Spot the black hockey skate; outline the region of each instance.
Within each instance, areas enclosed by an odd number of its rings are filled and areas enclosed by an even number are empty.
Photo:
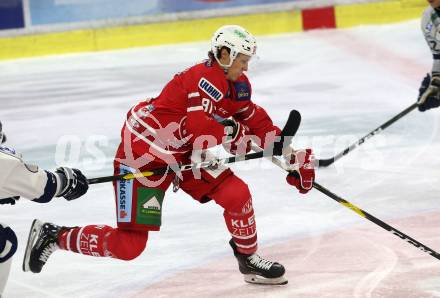
[[[29,234],[22,268],[24,272],[30,271],[34,273],[38,273],[41,272],[42,268],[45,264],[52,253],[59,248],[57,243],[57,239],[59,232],[64,228],[50,223],[43,223],[39,220],[35,219],[32,224]]]
[[[242,254],[237,251],[237,247],[234,241],[231,238],[230,242],[229,242],[233,250],[238,262],[240,271],[244,276],[244,280],[249,283],[257,284],[272,285],[283,285],[288,283],[288,281],[284,276],[285,270],[284,266],[276,262],[269,261],[264,259],[255,253],[251,255]]]

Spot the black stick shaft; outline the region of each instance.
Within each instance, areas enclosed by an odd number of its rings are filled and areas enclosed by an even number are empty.
[[[379,226],[403,240],[411,244],[422,251],[429,254],[435,258],[440,260],[440,254],[435,251],[427,246],[423,244],[411,237],[391,226],[377,218],[347,201],[338,196],[314,181],[313,187],[324,194],[363,217]]]
[[[361,145],[368,139],[379,133],[388,127],[392,124],[406,115],[416,108],[418,105],[416,102],[398,114],[377,128],[354,143],[338,154],[331,158],[327,159],[318,159],[319,167],[326,167],[332,164],[343,156],[347,154],[351,151],[357,147]]]
[[[205,168],[217,165],[234,163],[240,161],[262,158],[264,156],[281,155],[283,147],[289,145],[291,140],[296,133],[300,125],[301,120],[301,116],[299,112],[293,109],[289,114],[288,118],[280,136],[282,141],[274,144],[273,150],[267,148],[268,151],[255,152],[249,154],[233,156],[228,158],[199,162],[190,164],[170,166],[139,173],[132,173],[88,179],[88,184],[94,184],[114,181],[117,180],[127,180],[142,177],[147,177],[155,175],[161,175],[166,173],[172,169],[178,169],[176,172]]]
[[[170,168],[179,168],[179,172],[196,169],[205,168],[216,165],[233,163],[241,161],[261,158],[264,156],[264,152],[262,150],[261,152],[257,152],[239,156],[234,156],[223,159],[218,159],[218,160],[195,163],[183,165],[179,165],[175,167],[165,167],[156,169],[149,171],[138,173],[137,177],[145,177],[164,174],[169,171],[171,171]],[[117,180],[127,180],[136,178],[136,176],[132,174],[120,174],[122,175],[108,176],[88,179],[88,184],[94,184],[114,181]]]

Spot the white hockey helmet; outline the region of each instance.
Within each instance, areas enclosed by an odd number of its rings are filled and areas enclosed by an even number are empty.
[[[215,58],[220,65],[225,68],[229,68],[239,53],[252,57],[256,54],[256,40],[252,34],[245,29],[240,26],[236,25],[227,25],[219,28],[213,35],[211,41],[211,48]],[[218,51],[223,47],[226,47],[230,49],[230,63],[226,65],[221,63],[217,55]]]

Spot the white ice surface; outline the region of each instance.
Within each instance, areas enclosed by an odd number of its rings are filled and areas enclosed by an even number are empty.
[[[19,243],[5,297],[12,297],[226,297],[440,297],[440,261],[419,250],[314,190],[307,195],[300,195],[284,182],[284,173],[267,161],[251,161],[233,166],[237,175],[249,184],[254,199],[261,254],[269,258],[275,258],[286,266],[289,285],[282,287],[256,287],[243,282],[228,244],[229,237],[223,221],[221,208],[212,203],[200,205],[182,192],[175,194],[169,191],[165,201],[162,231],[151,233],[147,248],[139,258],[130,262],[85,256],[62,251],[55,252],[39,275],[21,272],[21,261],[29,227],[33,218],[68,226],[95,224],[115,225],[115,208],[111,184],[93,185],[85,197],[69,203],[59,198],[48,204],[38,204],[22,200],[14,206],[1,206],[0,221],[8,224],[17,232]],[[282,126],[290,109],[300,110],[303,122],[295,140],[296,147],[312,146],[318,158],[326,158],[334,155],[414,102],[421,79],[431,69],[431,54],[420,31],[418,20],[396,25],[362,27],[346,30],[324,30],[259,38],[259,59],[249,74],[253,87],[253,100],[267,110],[276,124]],[[90,177],[112,174],[112,160],[125,114],[132,105],[143,98],[156,95],[173,74],[201,60],[210,46],[206,43],[198,43],[31,59],[0,63],[0,115],[11,146],[22,152],[27,160],[49,169],[55,168],[57,162],[81,168]],[[440,250],[440,237],[437,233],[440,219],[440,170],[439,109],[423,113],[414,111],[337,162],[334,167],[317,170],[317,181],[342,197],[434,249]],[[74,142],[67,158],[62,153],[66,139]]]

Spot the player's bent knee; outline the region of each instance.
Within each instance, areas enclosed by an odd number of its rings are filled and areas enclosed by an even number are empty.
[[[246,206],[252,205],[251,193],[247,184],[235,175],[231,175],[222,182],[217,189],[213,194],[211,194],[216,203],[222,206],[225,210],[225,212],[242,213],[244,207],[246,210]]]
[[[148,232],[132,231],[128,230],[114,229],[107,238],[108,250],[112,253],[112,257],[123,260],[127,261],[132,260],[139,256],[145,249],[148,238]]]
[[[17,249],[17,239],[16,235],[13,230],[9,227],[7,227],[0,225],[0,263],[4,263],[14,255]]]
[[[240,180],[242,182],[240,183],[235,183],[234,188],[233,203],[228,209],[228,211],[235,212],[242,212],[244,207],[249,204],[252,204],[252,199],[251,194],[249,188],[247,184]]]

